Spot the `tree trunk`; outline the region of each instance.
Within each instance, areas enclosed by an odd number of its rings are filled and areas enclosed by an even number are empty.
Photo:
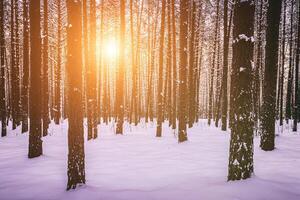
[[[165,14],[166,0],[162,0],[162,8],[161,21],[160,38],[159,57],[159,72],[158,87],[157,100],[158,98],[157,107],[157,124],[156,137],[160,137],[162,136],[162,132],[163,112],[163,92],[162,88],[163,84],[163,60],[164,40],[165,24]]]
[[[279,26],[282,0],[269,0],[269,6],[267,16],[267,21],[266,44],[265,67],[264,79],[263,96],[263,100],[261,118],[261,140],[260,145],[263,150],[268,151],[274,149],[275,131],[276,104],[276,82],[277,78],[278,58],[278,46],[279,30]]]
[[[176,26],[175,7],[175,0],[171,0],[172,12],[171,10],[172,26],[172,40],[173,62],[172,60],[173,68],[172,66],[173,71],[172,76],[173,80],[173,84],[172,91],[173,89],[172,101],[173,99],[172,108],[172,129],[176,129],[177,103],[177,63],[177,56],[176,37]]]
[[[4,1],[1,1],[0,4],[0,116],[2,130],[1,131],[1,136],[3,137],[7,135],[7,126],[6,122],[7,118],[6,108],[5,81],[5,66],[6,68],[5,61],[5,54],[6,48],[5,50],[5,45],[4,20],[5,22],[4,13]]]
[[[179,53],[180,51],[179,72],[179,109],[178,118],[179,122],[178,137],[178,142],[183,142],[187,140],[187,126],[186,128],[187,120],[187,114],[186,105],[187,101],[186,97],[187,91],[186,92],[187,86],[187,51],[188,19],[188,5],[189,1],[187,0],[180,0],[180,46]]]
[[[88,139],[97,138],[97,127],[96,106],[96,92],[97,88],[96,59],[96,6],[96,2],[95,0],[91,0],[90,3],[90,22],[89,41],[89,45],[90,49],[89,50],[89,64],[90,65],[86,66],[87,70],[87,105],[88,109],[87,109],[88,131]]]
[[[298,109],[299,104],[298,99],[299,99],[298,95],[299,81],[299,70],[300,52],[300,3],[297,5],[299,6],[298,10],[299,14],[298,21],[298,34],[297,38],[296,53],[296,59],[295,76],[295,83],[294,88],[295,86],[294,93],[294,99],[295,97],[294,104],[293,121],[293,131],[296,132],[297,132],[297,126],[299,110]]]
[[[30,1],[30,47],[31,45],[30,52],[30,66],[31,64],[30,73],[30,78],[29,99],[30,121],[29,146],[29,150],[28,157],[33,158],[42,155],[42,138],[41,140],[42,132],[42,125],[41,121],[42,117],[41,109],[42,111],[41,86],[41,34],[40,36],[41,31],[40,20],[41,16],[40,11],[40,1]]]
[[[126,29],[125,14],[125,0],[121,0],[120,5],[120,53],[119,68],[117,72],[117,84],[116,88],[117,92],[116,99],[117,121],[116,130],[116,134],[123,134],[124,111],[124,89],[125,63],[125,33]]]
[[[216,16],[215,31],[213,49],[213,59],[210,71],[211,78],[210,76],[209,94],[209,109],[208,118],[208,122],[209,126],[211,124],[211,120],[213,115],[213,106],[214,86],[213,88],[214,84],[215,65],[216,58],[217,52],[217,42],[219,26],[219,8],[220,0],[217,0],[217,7]]]
[[[67,190],[76,188],[78,184],[85,184],[85,164],[84,145],[83,122],[82,92],[82,25],[81,4],[73,0],[68,0],[67,3],[68,20],[67,37],[67,63],[66,68],[68,80],[68,111],[69,122],[68,135],[68,177]]]
[[[286,24],[286,0],[283,0],[283,19],[282,30],[283,28],[282,37],[282,42],[281,59],[281,69],[280,82],[279,87],[280,85],[280,106],[279,104],[280,126],[284,125],[283,124],[283,88],[284,82],[285,58],[285,44]]]
[[[289,48],[289,63],[288,78],[287,89],[286,100],[285,117],[287,124],[291,118],[292,113],[291,108],[292,95],[292,91],[293,73],[292,75],[293,67],[293,52],[294,48],[293,35],[293,29],[294,21],[293,23],[294,15],[294,0],[291,0],[291,8],[290,25],[290,29]]]
[[[43,136],[46,136],[48,133],[49,121],[50,123],[49,114],[49,102],[48,79],[48,43],[49,45],[48,38],[48,0],[44,0],[44,33],[43,40],[44,38],[43,47],[43,80],[42,85],[43,83],[42,93],[43,91],[42,97],[42,101],[43,109],[42,113],[43,125]]]
[[[253,172],[253,121],[251,111],[252,113],[252,65],[254,41],[254,14],[255,8],[253,0],[249,0],[247,1],[237,1],[233,20],[234,25],[233,36],[234,41],[233,46],[233,76],[235,76],[235,84],[233,86],[235,92],[233,95],[233,102],[234,106],[232,111],[234,115],[234,122],[231,128],[231,134],[230,147],[228,179],[230,181],[245,179],[249,178]]]
[[[224,39],[223,44],[223,69],[222,86],[222,90],[223,90],[221,94],[222,114],[221,118],[222,122],[222,127],[220,128],[224,131],[228,130],[227,129],[227,122],[228,102],[228,97],[227,90],[228,84],[227,86],[228,72],[228,59],[229,45],[229,41],[230,37],[228,27],[228,0],[224,0],[224,19],[223,17],[224,25],[224,31],[223,35]]]
[[[61,43],[62,27],[61,25],[62,21],[62,17],[61,0],[57,0],[58,18],[57,27],[58,25],[57,39],[57,64],[55,72],[55,97],[54,102],[55,100],[54,107],[54,120],[55,124],[59,124],[60,123],[61,115],[61,68],[62,60],[61,62],[62,54],[62,41]]]

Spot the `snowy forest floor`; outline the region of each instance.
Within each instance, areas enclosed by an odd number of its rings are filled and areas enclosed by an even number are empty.
[[[255,137],[254,165],[255,175],[250,179],[241,181],[227,182],[227,171],[230,135],[214,127],[208,127],[206,120],[202,120],[188,132],[189,141],[179,145],[173,132],[164,123],[163,138],[155,138],[155,124],[142,125],[135,127],[126,126],[124,136],[113,135],[113,125],[99,125],[99,138],[92,141],[85,141],[86,169],[86,185],[72,191],[66,192],[67,172],[67,122],[60,126],[50,125],[49,136],[43,138],[43,146],[44,152],[43,156],[33,159],[27,159],[28,134],[20,134],[20,130],[10,131],[8,137],[0,138],[0,200],[46,200],[70,199],[75,200],[79,199],[94,200],[177,200],[254,200],[300,200],[300,135],[291,132],[286,129],[276,137],[276,149],[271,152],[265,152],[259,149],[259,137]]]

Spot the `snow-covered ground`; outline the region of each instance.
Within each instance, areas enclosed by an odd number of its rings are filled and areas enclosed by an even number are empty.
[[[21,135],[18,130],[10,132],[8,137],[0,138],[0,200],[50,200],[54,199],[113,200],[212,200],[300,200],[300,135],[285,131],[276,138],[276,150],[269,152],[264,152],[259,149],[259,138],[255,138],[255,146],[254,159],[255,175],[250,179],[242,181],[226,182],[230,135],[212,127],[207,127],[205,120],[201,122],[189,131],[189,142],[178,144],[174,134],[165,124],[162,138],[155,138],[155,126],[150,124],[137,127],[126,126],[126,133],[122,136],[117,136],[112,133],[113,127],[101,125],[98,139],[93,141],[85,142],[86,164],[86,176],[87,184],[73,191],[66,192],[67,170],[67,131],[66,124],[59,126],[51,126],[49,136],[43,138],[44,155],[38,158],[32,159],[27,159],[28,134]]]

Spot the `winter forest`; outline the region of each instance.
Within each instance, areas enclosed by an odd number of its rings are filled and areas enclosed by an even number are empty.
[[[300,36],[300,0],[0,0],[0,127],[0,200],[56,200],[60,199],[147,200],[235,200],[300,200],[300,96],[299,92]]]

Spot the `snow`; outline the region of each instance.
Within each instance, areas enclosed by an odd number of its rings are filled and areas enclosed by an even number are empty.
[[[66,191],[67,173],[67,122],[60,126],[51,125],[49,130],[51,134],[43,139],[44,156],[33,159],[27,159],[28,134],[20,134],[20,127],[15,131],[9,131],[8,137],[0,138],[0,200],[53,200],[68,199],[77,200],[81,199],[98,200],[182,200],[221,200],[285,200],[300,200],[300,135],[285,131],[276,138],[276,149],[271,152],[265,152],[259,149],[259,138],[255,136],[254,165],[255,174],[252,178],[243,181],[227,182],[227,174],[228,156],[230,135],[215,128],[206,126],[206,121],[202,120],[193,128],[188,131],[189,141],[179,145],[173,132],[164,123],[163,138],[155,138],[155,128],[153,124],[141,125],[137,127],[126,125],[126,133],[122,136],[112,134],[113,125],[100,125],[99,130],[99,138],[93,141],[85,141],[86,165],[86,176],[87,184],[73,191]]]

